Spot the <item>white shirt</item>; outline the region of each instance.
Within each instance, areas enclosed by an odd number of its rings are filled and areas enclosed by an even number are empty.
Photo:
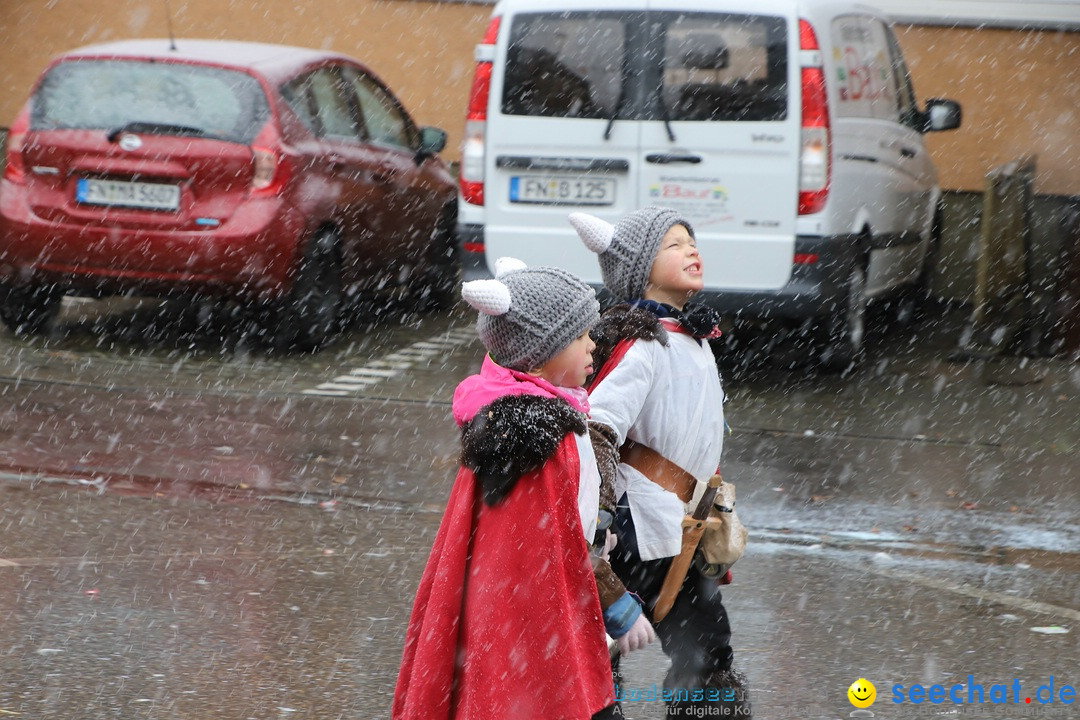
[[[580,466],[578,492],[578,506],[583,532],[588,543],[592,544],[596,531],[599,508],[599,491],[601,480],[596,458],[588,432],[580,435],[575,433],[574,437],[577,446]]]
[[[669,331],[666,348],[658,341],[636,340],[616,367],[590,393],[591,419],[608,425],[617,432],[619,445],[629,439],[653,449],[694,476],[699,483],[698,491],[716,471],[721,457],[724,431],[723,392],[713,353],[708,344],[683,333]],[[626,494],[635,526],[640,556],[644,561],[673,556],[680,552],[682,534],[681,523],[688,509],[680,499],[626,464],[619,464],[615,496]]]

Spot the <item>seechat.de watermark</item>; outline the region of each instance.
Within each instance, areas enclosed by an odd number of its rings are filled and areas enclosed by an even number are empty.
[[[891,689],[891,701],[896,704],[909,703],[917,705],[923,703],[964,705],[984,704],[1047,705],[1071,705],[1076,702],[1077,692],[1073,685],[1064,683],[1052,676],[1045,682],[1031,689],[1034,683],[1024,683],[1019,679],[1013,679],[1011,683],[980,684],[969,674],[967,683],[959,683],[948,686],[937,684],[926,686],[915,683],[909,687],[901,684],[894,684]]]
[[[887,695],[879,696],[873,683],[861,677],[848,688],[847,696],[852,706],[858,708],[850,716],[873,717],[875,713],[870,709],[878,700],[878,708],[883,716],[889,706],[903,706],[910,711],[933,707],[946,706],[952,709],[950,714],[962,714],[977,708],[981,711],[994,710],[993,715],[1048,717],[1067,710],[1073,711],[1072,705],[1076,702],[1077,692],[1074,686],[1054,676],[1041,683],[1016,678],[1006,682],[985,683],[977,681],[974,675],[968,675],[967,682],[948,684],[892,684]]]

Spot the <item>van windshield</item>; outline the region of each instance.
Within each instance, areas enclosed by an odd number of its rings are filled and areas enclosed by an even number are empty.
[[[507,56],[501,112],[510,115],[581,118],[607,118],[685,121],[772,121],[785,119],[787,113],[788,59],[786,22],[782,17],[712,13],[671,13],[560,12],[520,14],[513,21]]]
[[[36,130],[63,129],[115,129],[136,125],[148,127],[177,128],[205,136],[249,144],[270,116],[270,109],[264,92],[256,79],[243,72],[192,64],[123,60],[79,60],[59,64],[47,74],[34,96],[31,115],[31,127]]]

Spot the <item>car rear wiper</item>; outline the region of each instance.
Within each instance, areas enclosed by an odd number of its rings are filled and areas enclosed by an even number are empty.
[[[207,132],[201,128],[190,126],[175,124],[141,121],[133,121],[112,130],[107,135],[107,140],[112,143],[117,141],[120,136],[125,133],[171,135],[194,137],[222,139],[217,136]]]
[[[669,114],[662,93],[662,86],[657,86],[655,93],[655,98],[659,105],[662,119],[670,142],[674,143],[676,140],[672,127]]]
[[[623,104],[626,90],[624,80],[620,85],[620,91],[615,104],[613,113],[608,121],[602,138],[606,141],[609,140],[614,123],[618,117]]]

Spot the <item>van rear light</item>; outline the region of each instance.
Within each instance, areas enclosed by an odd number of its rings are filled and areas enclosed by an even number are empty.
[[[26,133],[29,127],[29,117],[25,108],[17,117],[9,131],[6,142],[6,165],[3,177],[13,183],[21,184],[25,183],[26,173],[23,149]]]
[[[477,205],[484,205],[484,187],[485,141],[487,114],[492,76],[492,57],[499,30],[501,18],[497,16],[492,18],[482,42],[477,48],[477,64],[470,93],[461,155],[462,155],[459,183],[462,196],[466,203]]]
[[[252,145],[253,163],[253,171],[250,186],[250,194],[255,197],[266,197],[279,195],[285,188],[292,173],[290,164],[283,151],[280,137],[275,127],[268,123],[258,135]]]
[[[798,212],[802,215],[820,212],[827,201],[830,177],[830,124],[824,71],[821,62],[818,40],[812,26],[805,20],[800,20],[800,48],[803,52],[804,64],[801,70],[802,114],[799,193]],[[813,64],[807,64],[805,59],[808,54],[815,58]]]

